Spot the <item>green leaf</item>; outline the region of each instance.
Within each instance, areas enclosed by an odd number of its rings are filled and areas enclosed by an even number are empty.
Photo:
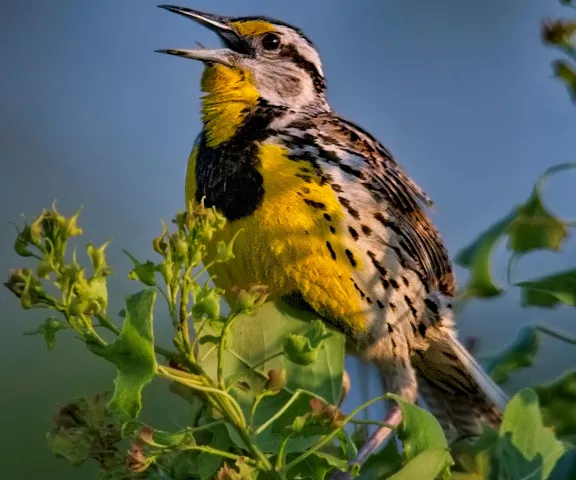
[[[514,210],[480,235],[473,243],[458,252],[455,258],[455,263],[470,270],[470,278],[466,287],[465,292],[466,296],[485,298],[497,296],[502,293],[502,289],[496,285],[492,278],[490,270],[490,258],[496,243],[500,240],[516,217],[516,208]]]
[[[257,480],[255,479],[271,480],[277,477],[261,473],[257,468],[248,465],[244,462],[238,459],[235,463],[235,468],[230,467],[230,461],[227,461],[213,478],[215,480]]]
[[[464,439],[451,445],[451,452],[452,456],[455,460],[455,465],[452,470],[452,480],[482,480],[491,478],[492,454],[493,448],[499,438],[498,432],[486,426],[480,437],[473,440],[468,439]]]
[[[357,478],[357,480],[370,480],[387,478],[393,473],[399,470],[402,464],[402,460],[401,456],[398,452],[396,445],[394,441],[389,441],[384,448],[369,457],[363,466],[361,467],[360,474]]]
[[[284,343],[284,353],[289,360],[299,365],[309,365],[316,361],[318,354],[320,348],[323,340],[329,337],[324,323],[319,320],[314,320],[311,326],[303,335],[289,333]]]
[[[219,263],[226,262],[234,257],[233,246],[234,248],[234,241],[238,232],[229,244],[222,241],[216,242],[216,252],[215,261]]]
[[[325,453],[317,452],[311,455],[310,455],[304,460],[296,465],[288,471],[288,478],[296,480],[298,479],[315,480],[324,480],[328,472],[335,468],[340,471],[345,471],[348,469],[348,465],[347,461]],[[294,459],[298,455],[292,454],[287,459],[288,462]]]
[[[202,319],[206,316],[210,319],[218,319],[220,315],[220,297],[217,290],[205,286],[196,296],[194,306],[192,310],[192,314],[195,321]]]
[[[518,330],[515,338],[499,352],[488,357],[482,357],[482,364],[487,372],[497,384],[502,384],[509,380],[510,374],[519,369],[531,366],[539,346],[537,331],[533,325],[524,325]]]
[[[81,466],[86,460],[90,458],[90,454],[94,446],[91,437],[85,433],[85,429],[77,428],[75,429],[69,429],[63,433],[59,434],[48,434],[48,442],[53,455],[59,458],[63,458],[69,462],[74,466]]]
[[[46,320],[44,324],[40,325],[36,330],[22,333],[25,335],[43,335],[45,340],[48,351],[52,351],[55,343],[56,333],[61,330],[70,328],[64,323],[53,317],[51,317]]]
[[[83,286],[78,288],[78,296],[84,299],[88,299],[97,303],[99,307],[99,312],[106,312],[108,301],[108,295],[106,277],[93,277],[86,282]]]
[[[227,385],[232,379],[248,384],[250,389],[232,388],[230,393],[238,400],[247,418],[256,395],[264,389],[268,380],[268,372],[272,369],[280,370],[285,369],[287,382],[278,394],[263,398],[258,407],[254,419],[255,428],[263,424],[281,408],[298,387],[322,396],[330,404],[337,405],[340,401],[345,351],[345,335],[329,327],[330,337],[323,340],[323,348],[318,350],[317,359],[314,364],[306,366],[296,364],[277,354],[283,351],[284,341],[289,334],[308,336],[312,321],[319,319],[315,314],[290,307],[283,300],[265,302],[251,315],[243,314],[238,316],[231,325],[227,340],[224,365],[224,375]],[[258,445],[265,451],[276,453],[282,438],[274,433],[276,425],[290,425],[296,417],[310,412],[310,396],[302,395],[274,424],[256,437]],[[212,344],[206,344],[199,347],[199,358],[207,357],[202,361],[202,366],[212,378],[216,378],[217,353]],[[316,437],[290,439],[285,453],[304,451],[315,441]],[[230,436],[237,446],[242,447],[243,443],[234,430],[229,430]],[[200,336],[214,335],[214,330],[210,327],[205,327]],[[253,371],[251,367],[272,356],[276,356]]]
[[[148,260],[147,262],[143,264],[138,261],[135,257],[126,250],[122,250],[130,259],[133,263],[134,267],[129,273],[128,278],[132,280],[137,280],[148,286],[155,286],[156,284],[155,276],[156,272],[156,265],[152,262]]]
[[[551,427],[555,430],[558,435],[565,436],[576,436],[576,371],[571,371],[566,373],[556,380],[548,384],[534,387],[534,389],[538,395],[544,425]]]
[[[108,407],[130,418],[137,418],[142,406],[141,399],[142,390],[155,376],[157,369],[157,364],[154,352],[154,338],[152,324],[152,312],[156,297],[156,292],[152,290],[143,290],[138,293],[126,296],[126,317],[120,334],[112,344],[102,348],[91,345],[92,350],[116,365],[117,371],[117,376],[114,382],[115,388],[113,396]]]
[[[568,228],[566,224],[558,218],[551,214],[542,203],[541,194],[541,187],[544,180],[548,175],[548,171],[540,178],[535,187],[531,196],[524,205],[518,207],[516,217],[508,229],[509,240],[507,247],[517,253],[522,254],[539,249],[545,249],[558,251],[568,234]]]
[[[533,306],[548,307],[555,306],[560,302],[570,306],[576,306],[576,269],[572,269],[531,280],[517,282],[514,285],[522,288],[522,306]],[[552,298],[557,301],[552,303]],[[535,291],[539,295],[534,295]]]
[[[208,453],[202,452],[198,458],[198,470],[201,480],[211,480],[223,461],[222,457]],[[220,425],[214,427],[211,431],[213,435],[210,442],[210,446],[219,450],[228,451],[234,444],[230,438],[228,431],[225,425],[220,424]]]
[[[555,60],[552,64],[553,69],[555,77],[562,81],[565,85],[572,99],[572,101],[576,102],[576,73],[569,63],[564,60]]]
[[[404,448],[404,456],[406,460],[410,460],[426,450],[437,448],[447,448],[448,446],[446,438],[440,425],[434,416],[425,410],[413,404],[406,401],[398,395],[393,394],[389,394],[388,397],[396,401],[399,405],[402,412],[402,421],[398,430],[398,437],[402,441]]]
[[[199,343],[201,345],[209,344],[218,345],[220,342],[221,337],[219,336],[209,335],[205,335],[200,338]]]
[[[158,457],[156,463],[160,465],[165,472],[159,479],[166,480],[190,480],[191,478],[198,479],[198,452],[184,451],[178,451]]]
[[[496,445],[496,450],[500,475],[506,478],[514,478],[547,479],[559,458],[568,450],[568,445],[556,439],[552,431],[543,427],[538,402],[538,398],[534,390],[524,388],[511,399],[505,411],[500,429],[500,437]]]
[[[547,293],[543,291],[534,290],[529,288],[523,288],[521,291],[521,306],[525,307],[536,306],[542,308],[553,308],[557,306],[560,302],[556,297]]]
[[[398,472],[387,479],[390,480],[434,480],[445,471],[447,465],[451,464],[452,460],[448,448],[434,448],[424,451],[411,460]]]

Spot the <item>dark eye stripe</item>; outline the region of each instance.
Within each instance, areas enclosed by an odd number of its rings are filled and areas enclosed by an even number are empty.
[[[317,93],[321,93],[325,91],[326,87],[325,79],[320,73],[315,65],[302,56],[293,45],[285,45],[280,52],[280,56],[290,59],[295,64],[309,74],[313,81],[314,87]]]

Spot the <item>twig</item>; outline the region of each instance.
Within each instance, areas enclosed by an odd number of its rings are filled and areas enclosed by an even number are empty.
[[[274,354],[257,363],[253,366],[250,366],[247,362],[234,352],[230,352],[240,361],[246,365],[250,371],[257,373],[256,369],[268,362],[280,356],[284,356],[284,352],[281,351]],[[228,390],[233,386],[235,382],[241,378],[246,374],[244,371],[233,376],[231,380],[229,380],[229,384],[227,388]],[[262,374],[263,377],[267,377],[266,376]]]
[[[288,471],[303,460],[317,451],[334,438],[355,415],[365,408],[378,401],[384,400],[388,400],[388,395],[383,395],[370,400],[361,405],[345,418],[341,426],[333,430],[333,431],[303,453],[286,465],[286,471]],[[397,427],[394,426],[388,426],[393,430]]]
[[[569,344],[576,344],[576,338],[566,335],[566,334],[542,325],[535,325],[534,328],[542,333],[546,334],[552,337]]]
[[[226,342],[226,337],[229,329],[237,315],[236,313],[232,313],[228,318],[224,324],[219,344],[218,345],[217,372],[218,385],[222,390],[226,390],[226,386],[224,380],[224,375],[223,371],[224,367],[224,354]]]
[[[283,438],[279,448],[275,464],[275,467],[276,471],[280,471],[284,465],[285,463],[285,451],[287,444],[291,437],[290,433]]]
[[[236,455],[228,452],[213,448],[213,447],[193,445],[194,446],[187,446],[181,449],[182,450],[198,451],[208,453],[230,459],[236,461],[241,460],[248,464],[256,466],[257,462],[250,458],[249,457]]]

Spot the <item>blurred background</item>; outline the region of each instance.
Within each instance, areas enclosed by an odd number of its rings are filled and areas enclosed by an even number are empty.
[[[366,128],[384,143],[437,204],[433,216],[452,255],[475,238],[477,234],[528,197],[535,180],[548,166],[576,159],[575,110],[563,85],[551,78],[550,62],[558,55],[541,44],[539,32],[541,18],[569,15],[555,0],[414,1],[391,2],[330,0],[277,2],[196,0],[180,5],[228,15],[270,15],[301,27],[320,49],[329,86],[329,98],[335,110]],[[110,279],[110,313],[122,309],[123,296],[140,288],[126,278],[131,264],[120,250],[125,247],[141,259],[152,256],[151,239],[160,232],[160,218],[170,219],[183,205],[185,165],[192,143],[199,130],[199,63],[156,54],[154,49],[216,45],[216,36],[193,22],[158,9],[152,0],[100,0],[96,2],[21,0],[0,3],[0,272],[6,278],[10,267],[27,265],[12,249],[15,232],[9,221],[21,222],[20,213],[32,218],[56,199],[59,210],[68,215],[83,205],[80,223],[85,233],[79,252],[89,239],[98,245],[111,237],[108,257],[118,274]],[[42,338],[21,336],[46,318],[42,311],[24,312],[9,291],[0,288],[0,413],[4,433],[0,438],[0,464],[6,479],[50,478],[69,479],[85,478],[90,468],[75,469],[51,456],[44,439],[57,404],[110,387],[114,370],[88,352],[68,333],[57,339],[55,351],[46,353]],[[478,336],[480,354],[505,346],[522,323],[538,322],[575,332],[574,310],[522,310],[515,290],[496,300],[471,302],[458,320],[462,337]],[[534,368],[517,373],[506,388],[511,393],[524,385],[551,380],[576,362],[576,349],[545,338]],[[186,419],[184,403],[168,394],[164,384],[147,389],[144,417],[167,429]],[[571,241],[561,254],[544,253],[527,256],[518,264],[516,281],[576,265],[576,247]],[[554,177],[546,191],[546,204],[560,216],[576,216],[573,172]],[[502,283],[505,278],[505,252],[501,246],[493,269]],[[161,310],[156,323],[159,336],[169,339],[170,323]],[[461,284],[467,279],[464,270],[456,270]],[[347,408],[359,399],[354,393],[346,404]],[[349,365],[353,383],[357,371]]]

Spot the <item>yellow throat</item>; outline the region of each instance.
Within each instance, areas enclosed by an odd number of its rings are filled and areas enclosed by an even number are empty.
[[[208,147],[215,147],[221,143],[231,139],[247,117],[257,104],[259,96],[250,74],[240,69],[232,68],[219,64],[206,65],[201,82],[201,90],[207,94],[202,97],[202,116]]]

